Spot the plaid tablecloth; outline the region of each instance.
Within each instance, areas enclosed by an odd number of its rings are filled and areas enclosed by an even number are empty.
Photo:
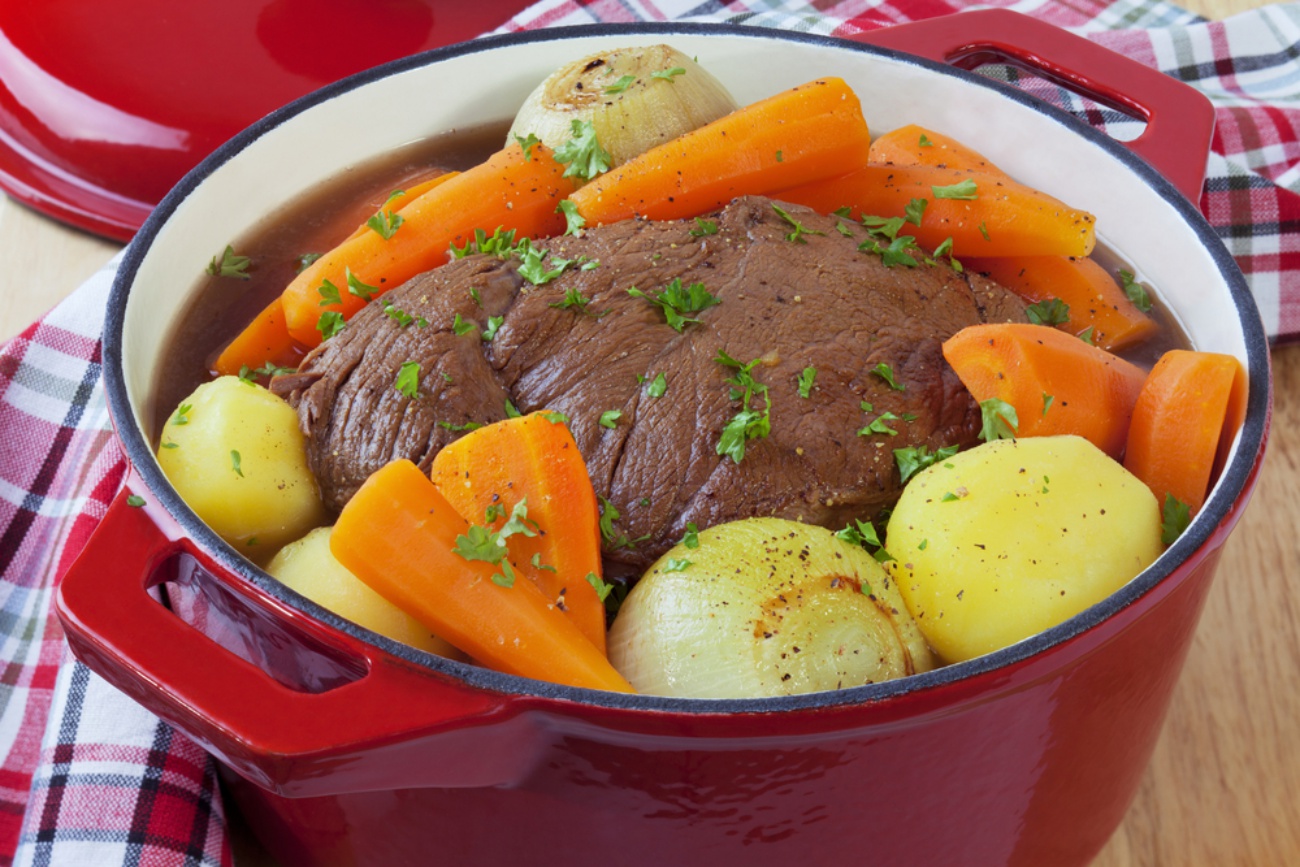
[[[58,579],[96,525],[124,475],[124,463],[111,436],[99,381],[103,309],[115,266],[110,264],[55,310],[0,349],[0,660],[0,863],[48,865],[173,864],[213,865],[233,862],[226,820],[211,760],[187,738],[161,723],[71,659],[49,604]],[[1028,0],[974,4],[953,0],[845,0],[722,2],[711,0],[544,0],[503,26],[503,31],[616,21],[715,20],[838,35],[986,6],[1006,6],[1070,29],[1198,87],[1213,100],[1219,117],[1201,207],[1247,275],[1272,339],[1284,343],[1300,336],[1300,3],[1280,3],[1221,22],[1209,22],[1162,0]],[[1034,81],[1024,85],[1100,124],[1117,124],[1121,118]]]

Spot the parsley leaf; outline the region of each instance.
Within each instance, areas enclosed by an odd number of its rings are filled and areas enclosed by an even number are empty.
[[[664,396],[667,390],[665,373],[661,371],[654,376],[651,380],[646,392],[648,397],[657,398]]]
[[[296,273],[301,273],[324,254],[317,252],[300,254],[297,259]]]
[[[637,79],[635,75],[629,74],[625,74],[612,84],[604,87],[604,93],[609,94],[619,94],[625,92]]]
[[[405,218],[399,214],[381,207],[375,214],[368,218],[365,225],[377,233],[385,240],[390,240],[399,227],[405,222]],[[395,191],[384,204],[389,204],[393,199],[404,195],[404,191]]]
[[[193,409],[192,404],[186,403],[181,403],[171,419],[172,424],[177,425],[185,425],[189,423],[189,414]]]
[[[1094,326],[1089,326],[1079,333],[1077,336],[1086,343],[1090,345],[1095,345]]]
[[[683,75],[686,73],[686,69],[682,67],[675,67],[670,69],[652,72],[651,77],[655,79],[659,79],[673,82],[676,76]]]
[[[586,219],[579,213],[577,205],[569,199],[561,200],[556,210],[564,215],[566,220],[566,229],[564,234],[569,235],[575,234],[586,225]]]
[[[896,381],[892,368],[888,364],[881,362],[874,367],[872,372],[883,379],[887,383],[891,389],[898,391],[906,391],[906,386]]]
[[[340,289],[327,279],[323,279],[321,286],[317,287],[317,293],[321,296],[321,300],[317,306],[338,305],[342,305]]]
[[[373,296],[379,292],[379,288],[364,283],[353,274],[350,269],[345,267],[346,280],[349,293],[367,302],[371,300]]]
[[[549,254],[547,250],[530,245],[522,249],[521,264],[518,270],[519,275],[535,285],[542,285],[560,276],[572,264],[572,260],[559,259],[551,257],[551,266],[550,270],[542,263]]]
[[[336,311],[326,311],[319,317],[316,328],[321,334],[323,340],[328,340],[342,331],[346,324],[342,314]]]
[[[517,230],[503,231],[502,227],[497,227],[490,237],[483,229],[474,229],[474,240],[466,242],[464,246],[458,248],[454,243],[449,247],[453,258],[458,259],[477,253],[495,255],[501,259],[505,259],[516,253],[518,246],[528,245],[528,238],[522,239],[517,247],[515,239]]]
[[[682,572],[690,566],[692,561],[685,558],[668,558],[660,571],[668,573]]]
[[[1029,322],[1037,325],[1054,326],[1067,323],[1069,319],[1069,305],[1057,298],[1048,298],[1025,307],[1025,313]]]
[[[695,522],[688,522],[686,526],[686,531],[680,543],[687,549],[698,549],[700,544],[699,537],[699,533]]]
[[[797,243],[806,244],[805,235],[824,235],[824,232],[814,230],[810,230],[805,227],[778,204],[772,203],[773,210],[787,223],[793,227],[793,231],[789,233],[785,236],[786,240]]]
[[[241,465],[241,453],[237,450],[231,450],[230,452],[231,464],[233,472],[243,479],[244,475]]]
[[[916,268],[920,262],[911,254],[921,252],[914,236],[898,234],[907,220],[901,217],[885,218],[870,216],[863,216],[860,221],[868,233],[868,238],[858,245],[859,251],[874,253],[881,256],[883,263],[888,267],[899,265]]]
[[[928,200],[923,198],[913,198],[909,202],[905,209],[906,220],[919,228],[922,222],[923,215],[928,204]]]
[[[881,547],[882,543],[872,522],[868,521],[854,520],[853,522],[834,534],[838,539],[853,545],[860,545],[864,547]]]
[[[694,220],[696,227],[689,230],[689,234],[693,237],[700,237],[718,234],[720,230],[717,222],[712,220],[708,220],[697,216]]]
[[[608,429],[612,429],[616,428],[619,420],[622,416],[621,410],[607,410],[600,415],[599,422],[600,426]]]
[[[932,147],[933,144],[926,134],[922,133],[920,136],[918,144],[922,147]]]
[[[503,316],[488,317],[488,327],[482,331],[481,336],[483,340],[489,342],[493,340],[505,320]]]
[[[716,454],[731,457],[736,464],[743,461],[747,440],[769,436],[771,427],[770,418],[771,402],[767,386],[754,379],[751,371],[762,359],[756,358],[744,365],[720,349],[714,361],[737,371],[733,377],[724,381],[732,387],[730,394],[731,399],[740,401],[741,409],[725,424],[716,447]],[[751,401],[761,396],[765,407],[760,411],[751,406]]]
[[[563,300],[557,302],[549,303],[547,307],[558,309],[571,309],[580,314],[590,314],[587,308],[591,300],[582,295],[579,289],[575,287],[571,287],[566,290]],[[593,313],[589,315],[600,315]]]
[[[959,447],[955,445],[942,447],[931,453],[926,445],[894,449],[893,453],[900,472],[901,483],[905,483],[917,473],[935,463],[946,460],[956,454]]]
[[[612,548],[634,548],[638,542],[645,541],[649,536],[643,536],[633,540],[613,525],[622,516],[619,511],[606,497],[598,495],[600,516],[599,521],[599,529],[602,537]]]
[[[799,376],[797,384],[797,392],[801,398],[809,398],[813,386],[817,371],[814,367],[810,366],[804,369]]]
[[[888,422],[900,420],[899,416],[889,411],[885,411],[867,425],[857,431],[857,436],[867,436],[875,434],[892,436],[896,436],[898,432],[888,426]],[[864,409],[869,411],[870,404],[864,404]]]
[[[1015,439],[1018,428],[1018,417],[1015,407],[1008,403],[997,398],[991,398],[981,402],[982,428],[979,438],[987,442],[991,442],[999,439]]]
[[[132,494],[128,496],[126,501],[129,506],[136,508],[142,507],[146,504],[146,500],[138,495]]]
[[[247,272],[251,261],[249,257],[235,254],[231,245],[227,245],[221,254],[220,261],[215,255],[211,260],[206,269],[207,273],[213,276],[241,279],[252,279]]]
[[[452,329],[457,336],[463,336],[477,330],[477,326],[471,321],[463,319],[459,313],[456,313],[453,320]]]
[[[417,395],[420,381],[420,363],[412,361],[401,364],[394,385],[395,389],[408,398],[414,399]]]
[[[516,141],[521,147],[525,161],[531,161],[533,148],[539,144],[541,144],[541,140],[533,133],[529,133],[526,137],[515,135],[514,137]]]
[[[1186,530],[1191,520],[1190,507],[1186,504],[1169,493],[1166,494],[1162,508],[1161,540],[1164,545],[1171,545]]]
[[[554,159],[567,166],[563,177],[576,177],[589,181],[596,176],[609,170],[612,159],[611,154],[602,148],[597,140],[594,125],[591,121],[581,121],[576,119],[571,122],[571,138],[554,151]]]
[[[684,288],[679,277],[674,279],[655,297],[633,287],[627,290],[629,295],[646,300],[662,309],[668,325],[678,332],[682,332],[687,324],[697,323],[701,320],[682,315],[688,313],[697,313],[720,303],[720,299],[708,292],[702,282],[695,282]]]
[[[1126,297],[1143,312],[1149,312],[1152,306],[1151,298],[1145,286],[1140,283],[1136,282],[1134,273],[1121,268],[1118,273]]]
[[[974,200],[978,198],[977,185],[973,179],[968,179],[953,185],[940,186],[936,185],[930,188],[935,198],[961,200]]]

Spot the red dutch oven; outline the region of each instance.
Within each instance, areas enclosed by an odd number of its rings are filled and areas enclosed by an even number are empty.
[[[57,607],[73,649],[91,668],[210,750],[222,763],[230,790],[258,837],[284,864],[528,864],[764,865],[858,863],[901,865],[1083,865],[1095,856],[1121,820],[1149,759],[1225,540],[1249,498],[1260,465],[1270,416],[1269,351],[1253,301],[1233,260],[1190,201],[1198,197],[1214,118],[1208,102],[1173,80],[1047,25],[996,9],[888,29],[852,42],[809,35],[710,25],[614,26],[534,32],[467,43],[388,64],[326,88],[273,113],[217,150],[166,197],[129,248],[114,286],[105,338],[105,382],[113,420],[133,468],[127,484],[60,588]],[[174,493],[152,457],[152,395],[162,346],[205,262],[295,193],[357,161],[421,136],[509,117],[536,81],[563,62],[612,45],[669,42],[705,63],[743,103],[824,74],[842,75],[857,91],[875,130],[914,122],[953,133],[1021,179],[1097,214],[1100,238],[1155,288],[1195,347],[1237,355],[1250,376],[1246,419],[1213,492],[1187,531],[1156,563],[1113,596],[1045,633],[973,661],[888,683],[786,698],[706,701],[606,694],[512,677],[425,654],[356,627],[280,585],[220,540]],[[1147,123],[1142,136],[1124,146],[1024,94],[966,70],[991,60],[1022,66]]]

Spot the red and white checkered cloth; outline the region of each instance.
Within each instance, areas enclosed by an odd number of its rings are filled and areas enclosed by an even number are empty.
[[[69,865],[149,864],[224,865],[233,861],[213,763],[202,751],[71,659],[50,606],[54,585],[100,519],[124,474],[124,463],[111,436],[99,381],[102,313],[115,266],[110,264],[55,310],[0,350],[0,666],[0,864]],[[1221,22],[1208,22],[1162,0],[994,0],[981,6],[1005,6],[1065,27],[1186,81],[1209,94],[1219,116],[1201,208],[1244,270],[1275,342],[1300,338],[1300,3],[1277,4]],[[957,0],[774,0],[726,3],[706,0],[544,0],[503,26],[504,31],[598,22],[716,20],[837,35],[961,11],[974,5]],[[1116,133],[1121,118],[1036,82],[1023,84]]]

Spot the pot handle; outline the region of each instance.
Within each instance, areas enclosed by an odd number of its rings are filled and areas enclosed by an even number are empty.
[[[1161,173],[1193,203],[1199,203],[1215,121],[1214,107],[1205,95],[1166,74],[1060,28],[1015,11],[994,8],[952,14],[872,30],[847,37],[855,41],[897,50],[968,70],[990,63],[1005,63],[1025,69],[1089,99],[1146,122],[1146,130],[1134,140],[1122,143]],[[874,18],[848,22],[857,26],[876,26]]]
[[[147,489],[128,482],[61,581],[54,603],[72,650],[87,666],[252,781],[281,794],[316,795],[400,784],[404,773],[412,775],[407,783],[453,787],[497,785],[514,781],[528,767],[532,740],[507,696],[471,686],[416,665],[317,622],[240,579],[219,577],[223,571],[180,532],[167,532],[175,523],[163,509],[136,497],[133,487],[147,495]],[[150,588],[167,580],[178,555],[193,557],[192,577],[219,585],[226,611],[240,624],[263,622],[277,626],[271,645],[281,657],[306,647],[335,676],[313,686],[291,688],[195,628],[149,594]],[[379,780],[367,763],[350,760],[377,745],[387,745],[390,760],[407,744],[419,759],[392,762]],[[507,738],[498,729],[503,723],[511,730]]]

